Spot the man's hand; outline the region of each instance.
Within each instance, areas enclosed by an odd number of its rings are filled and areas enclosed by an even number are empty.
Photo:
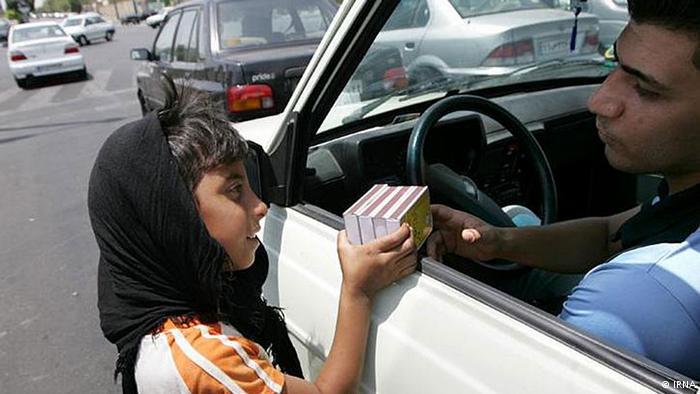
[[[427,252],[429,256],[441,262],[443,254],[453,253],[466,258],[479,261],[486,261],[496,258],[495,252],[498,250],[500,239],[497,228],[472,215],[441,205],[432,205],[431,210],[436,231],[427,239]]]
[[[346,231],[339,232],[337,247],[343,274],[343,287],[357,296],[358,293],[372,299],[377,292],[392,283],[410,274],[416,269],[417,257],[413,237],[408,225],[404,224],[400,229],[393,233],[363,245],[351,245],[348,241]]]

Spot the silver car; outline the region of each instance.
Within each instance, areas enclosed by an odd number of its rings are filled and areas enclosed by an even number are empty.
[[[100,39],[104,39],[111,42],[115,32],[115,28],[113,24],[107,21],[100,15],[96,13],[87,13],[68,17],[62,22],[62,26],[65,32],[72,36],[75,41],[81,45],[87,45],[92,41]]]
[[[574,13],[554,7],[542,0],[402,0],[376,41],[399,48],[412,78],[419,81],[443,76],[456,77],[498,75],[508,74],[525,66],[563,58],[597,59],[599,40],[598,19],[591,14],[581,13],[578,18],[575,41],[571,43],[574,24]],[[455,50],[455,42],[461,43],[459,50]]]
[[[50,76],[61,74],[72,73],[83,79],[87,77],[85,63],[78,46],[72,38],[64,32],[56,22],[36,22],[16,25],[11,28],[9,34],[7,56],[9,68],[14,77],[17,84],[20,88],[26,88],[31,78]]]

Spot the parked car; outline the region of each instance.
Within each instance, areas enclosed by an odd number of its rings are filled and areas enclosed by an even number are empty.
[[[129,14],[125,14],[120,17],[120,21],[121,25],[138,24],[139,24],[148,17],[141,13],[127,13]]]
[[[137,70],[138,98],[144,113],[163,106],[164,97],[161,87],[161,74],[166,73],[180,83],[189,83],[192,87],[209,93],[226,107],[232,120],[242,120],[279,113],[285,106],[293,89],[315,50],[334,15],[337,7],[331,0],[302,0],[291,2],[281,2],[273,0],[199,0],[176,7],[168,13],[151,49],[132,49],[132,59],[145,61]]]
[[[9,20],[4,18],[0,18],[0,40],[3,44],[3,45],[7,43],[7,42],[9,31],[11,24]]]
[[[40,77],[51,78],[63,74],[73,74],[84,80],[87,76],[86,66],[78,45],[70,36],[66,34],[56,22],[34,22],[11,26],[9,35],[7,57],[10,70],[19,88],[26,88],[32,79]]]
[[[157,13],[147,17],[145,21],[147,25],[155,29],[159,27],[167,14],[171,9],[172,11],[172,7],[162,7]]]
[[[94,13],[87,13],[67,17],[62,23],[63,30],[67,33],[72,36],[74,40],[82,46],[90,44],[93,40],[104,39],[111,42],[115,33],[115,28],[113,24],[103,18],[100,14]]]
[[[598,24],[595,16],[583,13],[578,17],[578,33],[573,51],[571,47],[571,33],[575,18],[572,12],[554,8],[540,0],[487,1],[457,0],[413,0],[401,2],[392,17],[384,27],[377,41],[400,49],[409,71],[412,75],[423,79],[480,75],[507,74],[518,68],[540,62],[563,58],[590,59],[598,57]],[[455,50],[454,44],[456,40],[462,41],[459,50]]]
[[[638,176],[617,172],[606,162],[603,144],[598,139],[594,115],[587,110],[586,101],[613,69],[607,62],[583,62],[570,58],[540,61],[508,74],[485,76],[464,82],[444,78],[437,83],[413,83],[407,88],[353,101],[344,97],[373,45],[386,43],[383,36],[389,22],[408,2],[416,13],[426,3],[412,0],[344,0],[334,21],[282,113],[235,124],[255,152],[248,163],[248,175],[256,192],[270,205],[259,236],[270,258],[269,274],[264,290],[268,302],[282,307],[306,377],[316,377],[331,346],[342,276],[336,252],[337,233],[344,228],[342,213],[374,184],[429,184],[431,201],[463,209],[476,187],[501,207],[516,204],[532,208],[546,223],[582,217],[609,215],[639,204]],[[606,342],[560,320],[544,305],[527,303],[496,287],[497,281],[511,272],[456,259],[442,263],[423,257],[419,270],[379,294],[375,300],[359,392],[374,393],[625,393],[686,392],[677,387],[693,380],[643,357]],[[482,52],[465,48],[463,37],[448,35],[442,44],[453,52],[475,57]],[[452,103],[452,110],[427,122],[426,111],[437,103]],[[362,114],[344,123],[348,113]],[[492,41],[484,34],[485,46],[491,48]],[[431,24],[431,30],[445,27]]]

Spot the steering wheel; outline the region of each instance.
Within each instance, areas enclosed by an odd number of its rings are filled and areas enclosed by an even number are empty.
[[[538,181],[543,202],[543,223],[548,224],[553,222],[556,217],[557,201],[555,182],[550,165],[541,147],[530,131],[513,115],[509,111],[488,99],[470,95],[461,95],[446,98],[437,102],[425,111],[414,126],[409,140],[406,171],[409,183],[413,185],[427,185],[439,195],[446,198],[453,207],[472,214],[493,225],[503,227],[515,227],[514,223],[495,201],[479,189],[475,182],[468,177],[457,173],[443,164],[427,165],[424,159],[424,146],[428,133],[437,122],[446,115],[460,111],[470,111],[487,116],[497,122],[510,132],[523,149]],[[522,268],[520,264],[499,260],[494,260],[480,264],[492,269],[508,271]]]

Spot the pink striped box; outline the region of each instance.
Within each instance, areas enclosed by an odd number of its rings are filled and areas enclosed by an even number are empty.
[[[363,244],[391,233],[396,230],[405,222],[409,224],[413,230],[416,247],[420,248],[432,230],[432,217],[430,213],[430,206],[429,195],[427,187],[415,186],[399,186],[375,185],[343,214],[349,239],[352,244]]]

